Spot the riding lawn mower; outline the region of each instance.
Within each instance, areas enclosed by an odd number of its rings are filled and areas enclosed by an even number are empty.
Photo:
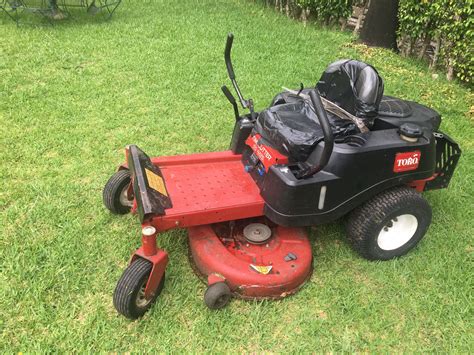
[[[245,99],[238,85],[231,60],[233,34],[228,34],[224,55],[228,74],[238,99],[223,85],[222,91],[233,106],[235,121],[229,150],[217,152],[151,158],[136,145],[125,147],[125,161],[106,184],[103,193],[104,204],[114,214],[136,213],[141,223],[141,247],[135,251],[114,292],[113,301],[118,312],[131,319],[140,318],[151,306],[163,290],[168,254],[157,247],[157,235],[173,228],[187,228],[191,266],[208,285],[204,295],[205,304],[212,309],[222,308],[234,297],[249,299],[278,299],[297,292],[312,274],[312,251],[305,227],[332,222],[345,216],[349,245],[363,257],[370,260],[386,260],[401,256],[416,246],[428,230],[432,216],[431,207],[421,194],[426,190],[447,188],[461,154],[458,143],[438,130],[442,119],[436,111],[417,103],[383,95],[384,83],[377,71],[371,65],[355,60],[340,60],[329,65],[314,88],[286,89],[274,97],[269,107],[256,113],[252,99]],[[248,113],[239,113],[238,102]]]

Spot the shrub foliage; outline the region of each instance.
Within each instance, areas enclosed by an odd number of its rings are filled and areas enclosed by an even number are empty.
[[[461,80],[472,84],[474,72],[474,55],[473,51],[474,35],[474,0],[401,0],[399,11],[399,36],[409,42],[404,52],[409,55],[414,53],[414,43],[423,43],[417,54],[420,58],[424,55],[428,44],[433,40],[437,43],[432,61],[432,66],[438,65],[440,57],[448,70],[448,77],[455,75]]]
[[[474,0],[400,0],[399,15],[399,41],[402,45],[402,55],[416,55],[420,58],[425,57],[428,49],[431,67],[441,66],[447,68],[449,80],[455,76],[467,83],[472,84],[474,73],[474,55],[473,51],[474,35]],[[368,0],[256,0],[264,3],[268,6],[274,6],[278,11],[285,12],[289,16],[307,20],[308,16],[327,25],[350,17],[353,11],[353,6],[359,6],[366,4]],[[432,43],[436,44],[432,51]]]

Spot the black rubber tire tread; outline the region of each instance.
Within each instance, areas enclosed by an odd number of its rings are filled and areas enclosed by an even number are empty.
[[[226,306],[229,302],[232,296],[229,286],[224,282],[218,282],[209,286],[206,290],[204,296],[204,302],[208,308],[213,309],[213,310],[222,308]]]
[[[157,291],[152,300],[144,307],[138,307],[136,304],[136,299],[138,292],[143,284],[148,278],[152,269],[152,264],[148,261],[142,258],[138,258],[124,270],[124,271],[116,286],[113,297],[113,302],[114,306],[118,312],[129,319],[134,320],[143,316],[155,301],[163,289],[165,278],[165,273],[162,277],[158,286]]]
[[[404,255],[418,244],[425,234],[431,222],[432,216],[432,211],[428,202],[416,190],[404,186],[400,186],[381,193],[362,205],[352,211],[349,216],[346,226],[347,238],[353,249],[363,257],[369,260],[387,260]],[[380,231],[392,218],[407,213],[413,214],[418,219],[418,227],[414,235],[407,243],[396,249],[392,250],[384,250],[378,247],[377,240]]]
[[[125,214],[129,213],[131,209],[130,206],[125,206],[120,203],[120,195],[124,187],[128,185],[131,179],[129,170],[121,170],[112,175],[104,187],[103,192],[103,202],[105,206],[108,210],[114,214]]]

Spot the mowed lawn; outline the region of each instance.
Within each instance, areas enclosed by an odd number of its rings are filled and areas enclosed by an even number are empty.
[[[350,34],[303,25],[246,0],[156,1],[137,2],[125,1],[109,23],[73,12],[74,18],[54,27],[17,26],[4,15],[0,15],[0,228],[0,352],[51,351],[136,351],[317,352],[321,351],[422,352],[473,352],[473,255],[474,211],[473,207],[474,135],[472,112],[473,97],[466,87],[445,81],[441,73],[437,79],[421,64],[382,49],[370,49],[353,41]],[[342,222],[310,229],[314,259],[314,274],[299,294],[280,301],[235,301],[217,313],[206,308],[202,300],[205,287],[194,274],[188,262],[186,232],[178,229],[159,236],[159,245],[171,255],[164,292],[151,310],[141,321],[131,322],[117,314],[112,304],[112,293],[132,251],[140,245],[140,228],[135,216],[116,217],[102,206],[102,187],[123,159],[123,146],[134,143],[153,156],[227,150],[234,121],[232,110],[219,88],[228,83],[223,58],[225,36],[234,31],[234,64],[241,88],[262,110],[283,86],[313,85],[330,61],[348,57],[364,60],[374,65],[385,79],[386,93],[422,103],[438,110],[443,116],[442,130],[459,140],[464,153],[449,189],[426,193],[434,212],[433,224],[421,244],[404,258],[386,262],[368,262],[351,250],[346,242]]]

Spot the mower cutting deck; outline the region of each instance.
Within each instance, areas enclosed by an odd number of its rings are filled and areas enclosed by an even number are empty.
[[[118,312],[131,319],[136,319],[145,313],[163,289],[168,256],[166,252],[157,248],[157,234],[175,228],[186,228],[188,232],[191,264],[195,270],[208,284],[204,297],[205,304],[212,309],[224,307],[232,296],[244,298],[280,298],[296,292],[311,275],[313,258],[305,227],[334,221],[347,214],[347,238],[353,249],[368,260],[386,260],[404,255],[418,244],[428,230],[432,217],[431,208],[420,192],[448,187],[461,153],[456,142],[438,130],[442,119],[437,112],[422,105],[383,95],[384,83],[376,70],[368,64],[352,60],[341,60],[330,65],[314,88],[289,89],[275,96],[269,108],[258,113],[254,111],[253,100],[245,100],[237,84],[230,57],[233,36],[229,34],[225,51],[225,59],[228,73],[242,107],[250,110],[248,114],[240,115],[236,100],[226,86],[221,89],[232,105],[236,120],[229,151],[179,156],[151,158],[134,144],[125,149],[126,162],[108,181],[103,191],[104,205],[115,214],[137,213],[142,227],[142,245],[133,255],[114,292],[114,304]]]

